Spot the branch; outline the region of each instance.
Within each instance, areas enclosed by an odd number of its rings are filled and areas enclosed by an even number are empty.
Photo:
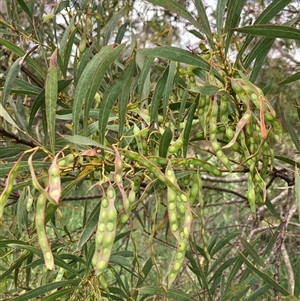
[[[29,146],[33,148],[37,146],[34,142],[21,138],[14,134],[5,130],[3,127],[0,127],[0,136],[4,138],[4,137],[8,137],[14,140],[18,143],[23,144]]]

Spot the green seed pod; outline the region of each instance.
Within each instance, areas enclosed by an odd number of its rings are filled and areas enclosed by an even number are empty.
[[[103,198],[101,204],[98,223],[96,234],[95,245],[95,252],[92,259],[92,263],[94,267],[96,275],[100,275],[102,273],[106,270],[108,264],[116,233],[117,215],[117,211],[114,204],[115,199],[116,195],[113,186],[109,185],[107,189],[107,195],[103,190]]]
[[[238,94],[243,93],[244,91],[244,85],[241,80],[242,79],[232,78],[231,79],[231,86],[234,91]]]
[[[169,154],[172,154],[176,152],[181,148],[182,148],[183,144],[183,136],[181,135],[173,144],[169,146],[168,151]]]
[[[59,167],[66,167],[70,165],[74,166],[73,165],[75,160],[75,155],[72,153],[58,160],[57,163]]]
[[[41,193],[38,198],[36,206],[35,219],[35,223],[40,247],[43,254],[44,259],[45,263],[47,269],[52,270],[54,269],[54,260],[51,249],[48,239],[45,227],[45,213],[46,205],[47,201],[45,196]]]
[[[83,34],[80,41],[79,46],[79,48],[78,46],[80,52],[83,53],[86,49],[86,36],[87,35]]]
[[[224,94],[221,98],[220,107],[220,121],[225,125],[229,124],[228,123],[228,100],[226,96]]]

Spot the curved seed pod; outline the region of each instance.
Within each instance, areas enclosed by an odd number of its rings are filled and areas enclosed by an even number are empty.
[[[193,206],[194,202],[195,202],[198,195],[198,192],[200,188],[199,178],[198,173],[195,173],[193,177],[193,180],[191,188],[189,192],[189,198],[190,206]]]
[[[248,148],[246,141],[246,139],[244,131],[242,130],[239,135],[238,138],[239,141],[241,146],[241,151],[242,149],[243,153],[245,160],[246,160],[251,156],[249,151]]]
[[[180,194],[181,194],[185,195],[183,191],[180,190],[178,186],[174,185],[168,178],[168,177],[164,175],[158,167],[152,163],[145,157],[138,154],[134,152],[126,150],[121,150],[124,151],[124,155],[130,159],[131,159],[138,162],[143,166],[153,173],[157,178],[167,186],[169,186],[173,189]]]
[[[71,153],[66,156],[62,158],[60,158],[57,162],[58,166],[62,168],[68,167],[69,166],[73,166],[76,156],[75,154]]]
[[[190,141],[194,141],[205,140],[206,138],[206,136],[204,136],[204,132],[200,132],[198,133],[191,138]],[[226,131],[226,127],[223,125],[221,125],[217,127],[216,134],[218,134],[225,133]]]
[[[201,98],[199,102],[198,115],[198,119],[203,131],[204,138],[206,138],[207,130],[207,126],[209,118],[210,98],[208,95],[201,95]]]
[[[168,150],[168,154],[172,154],[176,152],[181,148],[182,148],[183,144],[183,135],[180,135],[180,136],[174,143],[169,146]]]
[[[38,150],[37,147],[29,157],[28,159],[28,163],[32,179],[32,184],[34,188],[42,194],[48,199],[50,203],[56,206],[57,204],[52,198],[47,191],[48,188],[44,189],[40,184],[37,179],[36,176],[34,168],[32,161],[33,156],[37,151]]]
[[[49,169],[48,174],[48,193],[51,198],[58,204],[61,193],[62,192],[61,185],[60,171],[58,163],[57,164],[58,157],[60,154],[59,152],[54,158],[52,163]]]
[[[222,147],[222,149],[230,148],[236,141],[241,132],[247,123],[248,123],[252,116],[252,114],[251,110],[247,110],[244,114],[239,121],[236,126],[236,130],[234,136],[228,144]]]
[[[95,252],[92,259],[92,263],[94,267],[96,275],[102,274],[107,268],[111,253],[116,233],[117,211],[114,204],[116,196],[115,191],[112,185],[108,186],[106,196],[103,190],[103,196],[101,204],[99,218],[98,223],[95,240]]]
[[[229,124],[228,123],[228,114],[229,116],[228,109],[228,99],[226,95],[222,95],[221,97],[220,106],[220,121],[225,125]]]
[[[32,207],[33,201],[34,200],[30,190],[30,188],[28,185],[27,190],[27,202],[26,206],[27,212],[30,212]]]
[[[168,163],[168,159],[160,157],[154,156],[149,156],[147,157],[150,162],[156,165],[158,165],[163,167],[167,165]]]
[[[212,147],[216,154],[218,158],[229,171],[231,171],[231,166],[229,160],[225,154],[222,150],[216,138],[217,119],[218,113],[218,106],[217,99],[215,98],[212,103],[211,113],[210,122],[210,139]]]
[[[35,219],[35,223],[39,242],[47,269],[52,270],[54,269],[54,259],[52,253],[51,247],[50,247],[47,235],[45,228],[45,216],[46,202],[47,202],[46,198],[44,194],[40,194],[38,198],[36,206]]]
[[[183,158],[185,159],[177,158],[173,158],[175,159],[171,159],[172,164],[175,165],[191,165],[195,167],[199,167],[203,168],[207,171],[217,176],[221,176],[222,174],[222,172],[216,168],[216,167],[209,163],[204,161],[197,158]]]
[[[170,269],[168,273],[168,287],[170,287],[172,283],[175,279],[179,272],[182,266],[189,237],[192,220],[192,215],[189,203],[187,198],[185,194],[179,194],[170,187],[168,185],[167,190],[167,202],[168,214],[170,226],[171,231],[177,241],[177,247]],[[174,185],[177,185],[177,181],[173,170],[171,164],[170,160],[166,170],[166,175]]]
[[[265,119],[269,124],[271,124],[273,132],[273,135],[276,141],[280,141],[281,139],[282,133],[283,135],[283,130],[281,125],[279,121],[270,113],[268,112],[266,112],[264,113]]]
[[[127,196],[123,186],[123,170],[124,166],[123,161],[117,149],[113,144],[112,146],[115,152],[115,158],[114,167],[115,165],[114,175],[115,183],[116,183],[122,197],[123,205],[126,212],[129,210],[129,204]]]
[[[21,164],[21,161],[25,153],[22,153],[22,154],[16,162],[10,171],[8,175],[6,180],[6,184],[0,196],[0,221],[2,218],[3,212],[5,205],[6,202],[13,189],[14,183],[15,178],[18,170]]]

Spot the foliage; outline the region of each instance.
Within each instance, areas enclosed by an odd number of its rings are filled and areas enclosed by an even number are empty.
[[[2,35],[0,41],[5,75],[1,80],[1,169],[0,213],[1,223],[0,249],[2,262],[0,280],[4,300],[144,300],[161,298],[165,300],[295,300],[299,297],[300,261],[297,251],[299,221],[295,217],[300,208],[299,175],[300,164],[295,156],[283,156],[275,146],[289,135],[298,152],[300,143],[295,127],[286,119],[287,134],[283,130],[271,100],[265,97],[274,82],[258,88],[259,74],[276,38],[300,39],[300,31],[293,27],[298,19],[291,19],[283,24],[268,24],[292,1],[274,0],[256,18],[253,26],[241,26],[240,16],[246,7],[245,1],[218,0],[214,28],[202,1],[195,0],[193,14],[184,2],[149,0],[156,6],[161,5],[168,14],[174,14],[193,26],[191,32],[199,42],[199,49],[185,49],[173,46],[171,34],[156,47],[140,48],[139,40],[129,29],[131,10],[135,1],[130,1],[122,9],[119,1],[104,1],[100,3],[63,1],[51,8],[31,1],[7,1],[7,13],[1,17]],[[280,84],[300,79],[297,73]]]

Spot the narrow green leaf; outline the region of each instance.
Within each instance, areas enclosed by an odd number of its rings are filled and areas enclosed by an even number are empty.
[[[28,127],[27,118],[25,115],[23,104],[21,99],[19,97],[16,103],[13,100],[9,95],[8,100],[8,105],[12,111],[14,116],[15,116],[16,123],[21,130],[25,132],[28,132]]]
[[[215,44],[213,40],[212,34],[210,26],[211,22],[209,22],[208,17],[206,13],[206,8],[205,8],[202,0],[194,0],[195,5],[198,13],[198,19],[201,25],[211,48],[213,51],[215,48]]]
[[[172,61],[169,66],[169,70],[168,77],[166,81],[166,84],[165,89],[163,95],[163,116],[166,116],[167,108],[167,107],[170,102],[170,96],[172,91],[174,79],[176,63],[173,61]]]
[[[265,273],[256,268],[242,253],[239,253],[240,258],[241,258],[246,265],[254,272],[263,280],[273,288],[285,296],[289,296],[289,292],[283,287],[277,283],[269,276]]]
[[[271,289],[271,287],[267,284],[258,289],[247,298],[246,301],[250,301],[261,300],[261,298],[259,298],[267,292],[267,291]]]
[[[11,243],[12,244],[8,244],[8,246],[17,249],[22,249],[27,250],[32,253],[36,255],[41,258],[41,265],[44,265],[44,263],[42,251],[34,247],[27,245],[23,244]],[[53,255],[54,257],[55,265],[56,265],[63,268],[69,272],[73,275],[78,275],[78,272],[75,270],[66,262],[61,258],[61,255]]]
[[[219,90],[220,89],[216,86],[212,85],[199,85],[193,88],[189,89],[190,91],[200,93],[205,95],[209,95],[211,96],[216,94]]]
[[[45,102],[46,112],[47,124],[48,136],[50,144],[51,151],[53,156],[55,155],[55,118],[57,101],[58,87],[57,63],[57,50],[55,50],[52,55],[50,59],[49,65],[49,69],[46,80],[45,87]]]
[[[300,40],[300,30],[292,27],[277,25],[273,25],[265,24],[263,25],[258,25],[246,26],[239,28],[234,28],[233,30],[251,35],[256,35],[263,36],[271,38],[282,38],[287,39]]]
[[[194,301],[197,300],[193,298],[189,295],[180,291],[174,290],[172,289],[167,291],[167,297],[174,300],[181,301]],[[137,289],[138,291],[144,294],[149,294],[153,296],[158,296],[165,297],[165,292],[160,286],[154,287],[147,286],[149,287],[144,286],[146,287],[138,288]]]
[[[200,94],[198,94],[194,102],[189,109],[183,134],[183,157],[187,157],[187,153],[189,141],[192,125],[195,113],[198,106],[199,101],[200,97]]]
[[[159,106],[160,106],[162,97],[165,89],[168,77],[169,70],[169,66],[168,65],[158,80],[154,91],[153,96],[151,100],[150,115],[150,123],[159,121],[158,120],[158,114],[157,114]]]
[[[78,135],[72,135],[74,136],[68,135],[63,135],[62,137],[68,141],[74,144],[79,145],[86,145],[98,147],[101,149],[111,152],[113,152],[112,149],[109,148],[101,144],[94,140],[87,137],[82,136]]]
[[[135,67],[135,54],[132,54],[128,63],[127,62],[126,70],[128,70],[123,72],[125,73],[126,71],[126,77],[124,74],[124,81],[123,86],[119,94],[118,103],[118,107],[119,127],[119,137],[122,137],[124,129],[124,127],[126,119],[127,107],[131,90],[132,89],[133,79],[133,74]]]
[[[190,65],[198,66],[206,71],[212,71],[216,78],[222,82],[223,84],[224,82],[224,78],[205,60],[199,56],[192,53],[186,50],[177,47],[169,46],[161,46],[151,49],[140,49],[139,48],[138,53],[145,55],[163,58],[169,60],[171,60],[184,63]]]
[[[168,148],[171,142],[173,135],[171,129],[168,127],[164,132],[161,138],[159,145],[159,156],[165,158],[166,158],[168,152]]]
[[[228,0],[227,9],[227,15],[225,23],[224,32],[226,34],[225,49],[225,53],[227,53],[230,45],[232,36],[234,32],[232,28],[236,27],[239,23],[242,10],[245,4],[246,0],[238,0],[240,1],[232,0]]]
[[[75,287],[79,285],[80,281],[81,280],[77,279],[75,280],[70,280],[55,282],[50,283],[45,285],[39,286],[38,287],[27,292],[19,296],[12,299],[10,300],[13,301],[27,301],[34,298],[41,296],[50,291],[54,290],[58,288],[72,286],[70,287]]]
[[[271,2],[270,3],[270,4],[258,17],[255,21],[254,24],[266,24],[274,17],[280,12],[281,12],[284,7],[289,4],[292,0],[275,0]],[[245,42],[239,52],[237,57],[237,61],[239,61],[241,56],[244,52],[253,39],[253,37],[252,36],[248,36]],[[264,26],[266,25],[261,25]]]
[[[278,227],[275,229],[273,234],[269,240],[266,248],[265,249],[263,255],[262,253],[262,257],[266,256],[267,255],[269,256],[270,253],[273,252],[275,243],[277,242],[277,239],[281,230],[283,227],[283,223],[280,223]]]
[[[295,168],[295,193],[298,206],[298,212],[300,212],[300,176],[299,171],[296,165]],[[299,219],[299,223],[300,221],[300,214],[298,215]],[[300,278],[300,275],[299,276]],[[300,290],[299,291],[300,293]]]
[[[109,21],[106,28],[105,33],[104,41],[104,45],[107,45],[111,36],[112,33],[115,28],[120,21],[121,18],[124,11],[124,9],[120,9],[117,13],[113,14],[113,16]]]
[[[116,35],[114,43],[119,44],[121,44],[128,27],[129,23],[128,19],[126,22],[125,20],[125,23],[121,25]]]
[[[0,44],[1,44],[9,49],[14,53],[18,55],[20,57],[22,57],[27,53],[13,43],[8,40],[7,40],[0,38]],[[30,57],[28,55],[25,59],[25,63],[26,62],[40,75],[42,79],[44,79],[46,78],[46,74],[45,73],[35,60],[34,60]]]
[[[58,14],[63,10],[69,7],[70,7],[71,4],[70,1],[66,0],[62,1],[61,0],[55,10],[54,15],[57,15]]]
[[[290,159],[286,157],[275,155],[274,158],[286,163],[287,163],[294,167],[294,166],[298,166],[296,167],[300,168],[300,163],[294,160]]]
[[[77,33],[76,26],[75,29],[68,37],[68,39],[66,42],[66,47],[64,47],[64,52],[59,51],[59,57],[63,59],[61,71],[63,74],[65,79],[67,77],[68,67],[70,63],[72,52],[73,54],[74,48],[74,43],[75,37]]]
[[[234,258],[230,258],[227,260],[222,264],[220,266],[212,276],[209,280],[209,283],[217,279],[224,271],[225,270],[230,267],[233,266],[237,259],[236,257],[232,257]]]
[[[125,85],[129,85],[129,82],[132,82],[133,69],[135,65],[133,59],[131,62],[125,69],[119,78],[113,82],[110,86],[106,88],[104,95],[99,107],[99,120],[98,124],[99,134],[99,139],[100,143],[104,144],[105,138],[105,133],[107,129],[107,125],[110,115],[112,108],[116,101],[120,97],[120,93],[125,87]],[[119,114],[123,114],[122,119],[123,125],[125,121],[125,116],[126,110],[123,112],[119,112]],[[127,89],[127,95],[125,95],[127,99],[122,100],[127,102],[129,92]]]
[[[291,138],[297,150],[300,151],[300,140],[292,125],[290,121],[290,119],[285,116],[284,117],[284,121],[290,136],[291,136]]]
[[[293,295],[289,295],[289,296],[282,297],[281,300],[282,301],[298,301],[300,300],[300,296],[298,294],[298,297],[297,297]],[[295,286],[296,288],[296,285]]]
[[[70,21],[69,25],[64,29],[64,32],[62,37],[60,41],[59,49],[59,53],[61,57],[64,57],[65,49],[68,45],[68,40],[71,34],[71,30],[77,31],[77,29],[78,28],[74,27],[75,14]]]
[[[223,33],[223,27],[225,12],[226,5],[228,1],[229,0],[219,0],[217,1],[216,18],[216,22],[217,30],[219,37],[221,37]]]
[[[155,5],[157,5],[163,7],[166,11],[171,12],[173,12],[180,16],[186,20],[187,20],[193,25],[197,28],[201,30],[202,29],[200,23],[195,20],[191,15],[182,5],[177,2],[173,0],[166,0],[162,1],[158,0],[146,0],[149,2]]]
[[[290,83],[296,81],[300,79],[300,71],[299,71],[283,80],[284,81],[279,82],[278,85],[282,85]]]
[[[31,24],[33,19],[33,18],[32,14],[29,9],[25,2],[23,1],[25,0],[17,0],[18,3],[22,9],[27,15],[29,17],[28,19]]]
[[[142,69],[139,77],[138,84],[138,90],[139,100],[143,100],[147,98],[149,96],[150,90],[150,69],[153,63],[155,57],[151,57],[147,58],[144,62],[144,57],[141,55],[137,55],[137,62],[138,66]],[[139,54],[139,52],[136,53]]]
[[[259,55],[262,49],[263,49],[266,47],[270,47],[273,45],[274,39],[270,38],[263,38],[258,41],[247,55],[243,63],[245,69],[249,68],[251,64]]]
[[[300,260],[299,251],[296,258],[296,259],[294,263],[294,276],[295,280],[294,295],[296,296],[300,296],[300,286],[298,285],[296,285],[300,283]]]
[[[16,128],[19,129],[19,128],[15,122],[2,105],[0,102],[0,117],[7,121],[10,124]]]
[[[45,101],[45,89],[42,89],[34,101],[33,105],[31,107],[29,121],[29,128],[31,128],[36,114],[39,109],[41,108]],[[74,79],[69,79],[67,80],[62,80],[58,81],[58,92],[60,92],[67,87],[68,87],[73,80]],[[72,119],[71,117],[70,120]]]
[[[273,78],[270,78],[267,83],[265,87],[262,88],[262,90],[264,95],[267,95],[273,86],[274,80]],[[270,101],[270,102],[272,106],[273,108],[277,99],[277,95],[275,95]]]
[[[101,202],[98,202],[93,209],[87,219],[86,223],[82,232],[77,246],[77,250],[81,250],[84,244],[88,241],[97,225],[99,217],[100,209]]]
[[[254,264],[257,264],[263,267],[265,266],[264,262],[263,261],[259,256],[255,250],[250,243],[249,243],[244,239],[241,236],[240,240],[243,246],[249,255],[250,256],[251,256],[254,262]]]
[[[9,95],[15,80],[20,70],[21,66],[20,61],[21,63],[22,58],[18,58],[12,65],[9,69],[3,89],[2,97],[1,102],[2,105],[5,106],[6,101]]]
[[[98,89],[99,89],[100,83],[108,67],[112,64],[122,51],[125,47],[125,45],[121,45],[115,48],[111,45],[103,47],[99,53],[95,55],[84,70],[78,82],[75,92],[73,106],[73,131],[74,135],[78,134],[79,118],[83,103],[84,105],[84,111],[83,128],[86,134],[87,129],[89,112],[90,109],[94,100],[95,95]]]
[[[210,252],[212,258],[219,250],[220,250],[231,240],[237,237],[240,233],[238,232],[233,232],[229,234],[225,237],[225,238],[219,241]]]
[[[21,79],[16,78],[14,82],[13,89],[10,91],[15,94],[14,89],[19,92],[16,93],[21,94],[30,95],[36,95],[40,93],[42,89],[39,87],[32,84],[31,83]],[[1,92],[2,88],[0,88],[0,90]]]
[[[5,278],[10,277],[15,270],[20,268],[24,261],[28,259],[31,253],[23,252],[23,254],[16,259],[14,263],[6,270],[0,275],[0,279],[2,282]],[[1,267],[1,271],[3,271],[3,267]],[[8,243],[7,247],[9,245]]]
[[[24,188],[18,200],[17,205],[17,209],[16,218],[18,226],[18,231],[19,229],[20,234],[27,228],[26,225],[26,221],[28,214],[26,204],[27,206],[27,190]]]
[[[234,283],[230,288],[225,291],[225,296],[222,297],[221,301],[230,300],[235,300],[233,301],[240,300],[240,299],[250,288],[248,284],[242,283]]]
[[[138,287],[145,281],[153,266],[153,261],[151,257],[149,258],[148,259],[144,265],[142,269],[143,275],[144,277],[143,278],[139,278],[137,283],[137,287]]]
[[[85,68],[89,62],[93,55],[93,51],[95,50],[95,47],[93,43],[91,46],[87,48],[80,59],[80,62],[78,68],[74,69],[74,83],[75,87],[77,87],[79,79],[81,78],[81,75]]]
[[[201,40],[205,40],[205,37],[198,31],[194,29],[191,29],[187,31],[189,32],[199,39]]]
[[[216,268],[220,266],[225,259],[228,254],[232,249],[231,247],[224,247],[222,250],[222,252],[218,254],[218,256],[214,262],[213,262],[209,268],[208,273],[211,274]]]
[[[61,298],[73,292],[76,288],[74,285],[73,287],[69,288],[64,288],[60,289],[53,293],[47,296],[42,299],[39,300],[41,301],[47,301],[62,300],[59,298]],[[64,300],[64,299],[65,298],[61,299]]]

